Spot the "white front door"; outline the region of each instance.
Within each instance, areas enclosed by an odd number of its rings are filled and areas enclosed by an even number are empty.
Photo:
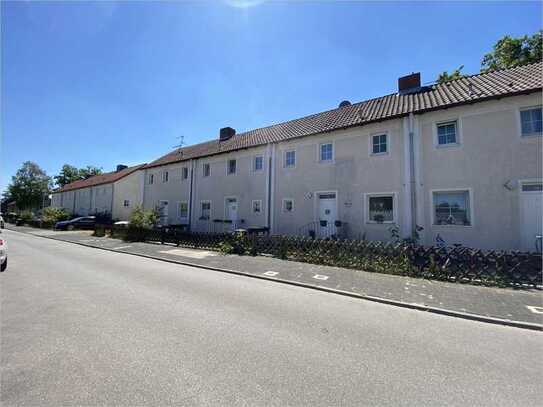
[[[336,234],[336,229],[335,222],[337,219],[336,193],[319,193],[317,197],[318,199],[318,217],[317,221],[318,223],[319,237],[324,238],[329,237]]]
[[[167,225],[168,223],[168,201],[159,201],[158,211],[159,213],[159,224],[163,226]]]
[[[229,225],[229,229],[233,230],[237,228],[238,210],[238,206],[237,199],[235,198],[227,198],[225,201],[225,216],[226,220],[230,220],[231,222]]]
[[[521,250],[532,251],[540,250],[542,246],[536,247],[536,240],[539,239],[539,245],[541,244],[542,226],[543,218],[542,214],[543,210],[543,182],[521,182],[520,199],[520,208]]]

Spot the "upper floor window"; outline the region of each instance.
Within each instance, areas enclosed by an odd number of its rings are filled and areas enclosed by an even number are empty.
[[[456,191],[447,191],[433,192],[433,204],[434,216],[433,223],[436,225],[456,225],[467,226],[471,225],[470,196],[469,191],[465,190],[461,191],[454,190]]]
[[[154,174],[150,174],[149,177],[149,184],[153,184],[154,182]]]
[[[236,169],[237,161],[234,159],[229,159],[227,165],[227,174],[230,175],[234,174],[236,173]]]
[[[333,144],[331,143],[320,144],[320,161],[324,162],[328,162],[333,160]]]
[[[264,170],[263,169],[263,156],[255,156],[254,158],[253,165],[253,169],[255,172]]]
[[[169,175],[168,171],[163,171],[162,174],[162,182],[164,183],[168,182],[168,179]]]
[[[295,167],[296,165],[296,152],[293,150],[289,151],[286,151],[284,157],[284,167],[287,168]]]
[[[129,207],[130,205],[130,201],[128,200],[124,200],[123,205],[125,207]]]
[[[438,146],[454,145],[458,144],[457,129],[457,121],[452,121],[450,122],[446,122],[437,124],[437,142]]]
[[[188,179],[188,174],[189,172],[187,167],[183,167],[182,170],[182,179],[184,180]]]
[[[542,107],[535,108],[525,109],[520,111],[521,127],[521,135],[526,136],[541,135],[543,130],[542,123]]]
[[[204,163],[203,166],[203,176],[205,177],[209,177],[210,175],[210,164],[208,163]]]
[[[387,134],[381,134],[377,135],[373,135],[372,138],[372,154],[376,155],[381,154],[386,154],[388,151],[388,139]]]
[[[288,212],[286,213],[293,212],[294,208],[294,202],[292,199],[286,198],[288,199],[283,199],[282,204],[283,213],[284,212]]]

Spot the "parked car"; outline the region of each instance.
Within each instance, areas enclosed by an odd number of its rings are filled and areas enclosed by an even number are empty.
[[[0,272],[2,272],[6,270],[8,262],[7,257],[7,244],[6,240],[2,237],[0,235]]]
[[[55,224],[55,229],[60,230],[88,229],[93,229],[95,225],[96,221],[95,216],[87,216],[85,217],[80,217],[76,218],[66,221],[60,221]]]
[[[5,224],[4,220],[2,216],[0,216],[0,228],[3,229],[5,228]]]

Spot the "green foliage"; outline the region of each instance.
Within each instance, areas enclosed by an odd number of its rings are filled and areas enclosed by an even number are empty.
[[[464,67],[464,65],[462,65],[456,69],[450,74],[449,75],[448,71],[443,71],[438,77],[437,82],[441,84],[442,83],[448,82],[450,81],[459,79],[465,76],[461,72]]]
[[[224,255],[229,254],[234,254],[234,247],[231,243],[227,241],[224,241],[219,243],[218,248],[219,252]]]
[[[154,227],[157,223],[159,218],[159,214],[157,209],[145,210],[141,205],[137,205],[134,209],[131,214],[129,219],[130,227],[137,228],[150,228]]]
[[[507,35],[503,37],[493,46],[493,50],[485,55],[481,63],[481,72],[486,72],[499,69],[504,69],[542,61],[542,53],[543,33],[542,29],[530,37],[526,35],[522,37],[513,38]]]
[[[33,214],[31,211],[25,210],[27,211],[23,211],[19,216],[19,219],[24,223],[26,223],[31,222],[34,218]]]
[[[77,167],[68,164],[64,164],[61,170],[58,175],[54,176],[55,183],[59,187],[69,184],[76,181],[86,179],[96,175],[102,174],[102,169],[92,166],[87,166],[87,167],[78,169]]]
[[[48,207],[43,210],[43,214],[42,218],[43,222],[49,223],[53,224],[60,221],[67,220],[70,218],[70,215],[65,208]]]
[[[10,198],[14,200],[18,208],[23,209],[36,209],[42,206],[44,200],[49,193],[50,189],[51,180],[43,170],[35,163],[30,161],[26,161],[13,177],[11,182],[8,186],[7,192]]]

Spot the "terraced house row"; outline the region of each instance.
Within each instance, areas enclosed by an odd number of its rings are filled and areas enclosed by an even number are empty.
[[[141,204],[146,208],[159,208],[163,225],[184,224],[196,231],[216,231],[243,228],[261,228],[275,234],[390,240],[390,226],[397,225],[402,236],[411,237],[417,231],[422,243],[430,245],[441,239],[450,245],[459,244],[473,247],[534,250],[542,232],[542,63],[471,76],[441,84],[422,86],[419,73],[399,78],[397,93],[358,103],[342,102],[336,109],[239,134],[231,127],[222,128],[214,140],[177,149],[148,164],[127,168],[66,186],[54,194],[53,204],[81,214],[102,210],[110,211],[114,218],[126,219],[134,205]]]

